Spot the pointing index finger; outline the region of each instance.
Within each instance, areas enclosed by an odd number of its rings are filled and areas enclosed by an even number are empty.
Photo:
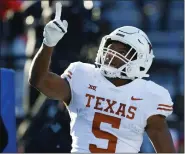
[[[57,2],[56,5],[55,18],[55,19],[60,20],[62,8],[62,4],[59,2]]]

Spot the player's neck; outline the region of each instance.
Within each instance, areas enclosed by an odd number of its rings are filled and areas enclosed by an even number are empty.
[[[107,78],[107,77],[105,78],[117,87],[125,85],[131,82],[133,81],[129,79],[125,79],[113,78]]]

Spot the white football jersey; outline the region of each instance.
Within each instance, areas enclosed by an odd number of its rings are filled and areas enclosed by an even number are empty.
[[[68,107],[71,119],[71,133],[73,142],[72,143],[72,152],[86,152],[101,153],[108,152],[112,153],[127,152],[135,153],[139,151],[143,140],[143,136],[147,120],[151,116],[157,114],[163,115],[166,117],[172,113],[173,109],[173,104],[169,92],[164,88],[151,81],[147,81],[142,79],[136,79],[130,83],[119,87],[115,86],[105,78],[95,66],[90,64],[79,62],[71,63],[71,64],[61,76],[62,78],[66,78],[70,85],[72,97],[71,101]]]

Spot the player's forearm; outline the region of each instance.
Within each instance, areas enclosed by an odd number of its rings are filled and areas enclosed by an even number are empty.
[[[173,142],[170,132],[168,132],[168,133],[165,137],[164,135],[164,139],[159,138],[158,143],[154,144],[155,148],[157,153],[176,153],[176,152]],[[166,131],[165,133],[167,133]]]
[[[174,145],[173,144],[172,145],[173,141],[172,142],[168,142],[167,140],[165,141],[169,143],[162,142],[164,143],[160,145],[162,146],[155,146],[154,144],[155,148],[156,153],[174,153],[175,154],[176,152]]]
[[[30,84],[36,87],[38,87],[41,82],[44,81],[44,77],[46,77],[49,72],[49,67],[50,63],[53,50],[53,47],[49,47],[43,44],[40,48],[38,52],[35,56],[32,62],[29,74],[29,80]]]

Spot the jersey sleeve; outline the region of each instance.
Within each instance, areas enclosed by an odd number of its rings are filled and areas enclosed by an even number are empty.
[[[173,109],[173,103],[170,95],[168,91],[169,90],[164,89],[160,91],[159,90],[158,95],[152,95],[154,96],[150,98],[151,103],[147,106],[146,112],[147,116],[146,114],[147,120],[150,116],[155,115],[161,115],[165,117],[168,117],[171,113],[172,115]]]
[[[71,89],[72,87],[72,81],[74,77],[75,72],[77,64],[77,62],[73,62],[75,63],[71,63],[61,76],[61,78],[63,78],[67,80],[70,86]]]
[[[74,105],[73,101],[74,103],[74,96],[75,86],[76,88],[80,77],[79,74],[81,73],[79,72],[81,67],[81,64],[83,63],[79,62],[73,62],[75,63],[71,63],[61,76],[61,78],[62,78],[68,81],[70,87],[71,93],[71,100],[69,106],[75,108],[77,104],[75,103]]]
[[[171,98],[169,92],[168,92],[165,98],[163,98],[159,99],[159,101],[157,105],[157,113],[158,113],[166,117],[168,117],[171,113],[172,115],[173,109],[173,103]]]

